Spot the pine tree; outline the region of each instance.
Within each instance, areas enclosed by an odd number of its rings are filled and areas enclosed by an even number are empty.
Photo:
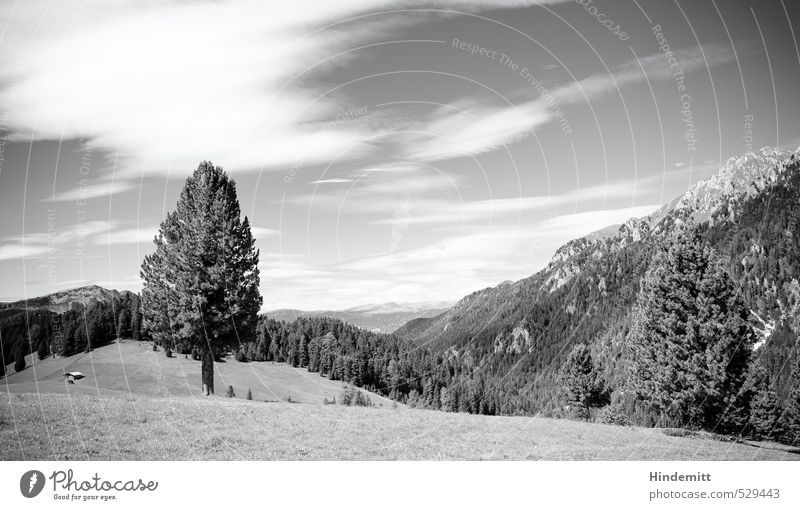
[[[773,383],[765,368],[759,364],[754,369],[751,382],[753,394],[750,403],[750,418],[749,423],[752,435],[758,439],[769,439],[782,438],[784,434],[781,417],[782,413],[782,407]]]
[[[232,347],[254,340],[257,323],[257,315],[262,302],[259,292],[258,251],[255,247],[248,219],[241,220],[235,183],[222,169],[204,161],[186,181],[175,211],[166,216],[155,239],[156,251],[144,259],[141,271],[143,282],[142,299],[143,325],[154,340],[169,346],[184,340],[197,348],[202,361],[201,380],[203,393],[207,395],[214,392],[213,367],[214,359]]]
[[[45,359],[48,355],[50,350],[49,343],[47,339],[41,339],[40,343],[39,343],[37,351],[38,359],[41,360]]]
[[[140,308],[141,301],[138,295],[134,295],[131,300],[130,306],[131,322],[131,337],[135,340],[140,340],[141,338],[142,314]]]
[[[783,421],[785,424],[785,437],[784,442],[791,445],[800,446],[800,355],[795,356],[795,363],[791,374],[790,381],[791,388],[789,396],[785,404],[785,412]]]
[[[655,257],[643,280],[629,342],[630,384],[638,396],[657,416],[661,425],[674,424],[723,432],[736,427],[729,421],[735,414],[736,397],[743,384],[756,335],[749,321],[749,312],[730,277],[708,247],[703,244],[697,231],[680,230]]]
[[[578,415],[588,420],[591,416],[590,411],[592,407],[599,407],[608,403],[609,396],[600,372],[595,365],[589,349],[585,344],[578,344],[573,349],[561,369],[560,380],[563,391],[562,399],[567,405],[578,407]]]
[[[25,354],[26,356],[25,349],[21,342],[16,351],[15,366],[15,372],[20,372],[25,369],[26,365]]]

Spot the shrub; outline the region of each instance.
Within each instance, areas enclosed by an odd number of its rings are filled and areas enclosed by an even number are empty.
[[[168,347],[164,349],[166,350],[164,351],[167,358],[171,358],[172,356],[172,350]]]
[[[229,385],[226,392],[226,396],[230,398],[231,398],[235,397],[235,393],[233,387]]]
[[[152,345],[152,350],[153,352],[157,352],[158,348],[157,349],[157,345],[154,341]]]
[[[371,407],[372,403],[369,397],[361,392],[361,391],[351,387],[346,387],[341,395],[340,399],[343,405],[350,406],[358,406]]]
[[[251,389],[248,388],[246,399],[249,400],[253,400],[252,395]]]
[[[597,415],[596,421],[599,423],[617,425],[629,426],[631,424],[623,406],[619,402],[615,402],[600,409]]]
[[[326,405],[336,405],[336,399],[334,396],[330,401],[326,396],[323,400],[323,404]]]
[[[235,356],[236,361],[242,362],[246,362],[249,360],[248,359],[243,349],[240,349],[236,351]]]

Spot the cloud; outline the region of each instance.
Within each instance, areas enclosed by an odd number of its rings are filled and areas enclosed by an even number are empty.
[[[326,122],[348,107],[341,100],[327,95],[316,75],[334,67],[346,65],[361,55],[357,52],[329,58],[374,38],[383,40],[417,19],[411,13],[363,18],[357,24],[338,23],[366,13],[422,6],[472,10],[513,7],[528,3],[519,1],[395,2],[388,0],[353,0],[346,2],[296,0],[290,4],[249,0],[190,2],[175,0],[158,2],[141,0],[120,4],[106,0],[87,0],[77,10],[73,4],[25,2],[7,12],[5,47],[16,49],[0,55],[0,100],[11,105],[9,120],[14,140],[86,138],[98,149],[116,152],[120,166],[131,174],[156,173],[194,168],[199,157],[224,163],[228,170],[282,169],[300,161],[307,165],[364,157],[375,149],[362,141],[374,134],[365,123],[351,122],[332,130],[324,128]]]
[[[541,196],[506,198],[457,202],[451,201],[433,201],[416,203],[411,215],[411,222],[415,224],[468,224],[478,222],[489,222],[504,217],[515,216],[523,212],[534,211],[553,211],[562,206],[585,207],[593,201],[616,199],[633,199],[650,191],[650,182],[624,181],[571,190],[560,194]],[[394,224],[395,218],[372,221],[374,225]]]
[[[107,196],[131,190],[136,188],[136,184],[132,182],[122,181],[108,182],[88,185],[71,189],[44,199],[43,202],[58,202],[82,200]]]
[[[462,178],[448,174],[435,168],[418,165],[400,164],[371,168],[367,170],[358,170],[359,176],[347,187],[346,192],[339,187],[332,187],[282,199],[283,203],[347,213],[377,213],[397,210],[412,195],[416,202],[425,201],[429,196],[443,194],[457,194],[459,186],[463,185]]]
[[[414,161],[435,161],[480,154],[505,147],[535,135],[536,129],[553,121],[558,118],[554,109],[591,101],[629,86],[644,82],[646,77],[652,80],[674,79],[674,74],[679,68],[685,74],[707,66],[711,67],[733,61],[735,55],[726,47],[713,42],[703,46],[675,50],[676,67],[671,67],[663,52],[625,62],[611,73],[599,73],[549,89],[543,89],[542,96],[534,100],[517,104],[490,106],[488,98],[476,97],[463,98],[448,105],[435,109],[426,120],[398,133],[391,133],[391,138],[400,139],[401,155],[404,159]]]
[[[535,128],[550,121],[552,115],[544,104],[537,101],[525,103],[518,106],[491,107],[481,98],[465,98],[449,106],[436,109],[425,124],[403,133],[407,139],[403,143],[405,150],[402,157],[409,160],[434,161],[479,154],[503,147],[532,135]]]
[[[598,73],[553,89],[549,92],[559,106],[586,102],[616,91],[625,87],[644,82],[646,77],[652,80],[665,80],[674,79],[674,73],[681,71],[688,73],[706,67],[712,67],[734,61],[735,55],[726,47],[716,43],[709,43],[705,45],[675,50],[676,67],[672,67],[662,51],[637,59],[633,59],[621,65],[612,73]]]
[[[231,0],[224,2],[136,2],[114,11],[105,0],[88,1],[82,10],[56,8],[46,13],[34,43],[19,42],[18,60],[7,55],[0,80],[16,84],[3,89],[2,98],[14,106],[8,119],[17,139],[32,137],[39,139],[88,138],[97,149],[119,150],[120,160],[140,172],[163,172],[172,167],[191,169],[199,156],[224,162],[230,170],[287,166],[300,159],[308,164],[327,161],[350,146],[349,156],[357,156],[369,148],[357,145],[369,132],[352,123],[335,130],[321,130],[322,122],[343,107],[336,100],[319,95],[324,89],[303,85],[302,79],[284,88],[295,76],[333,54],[381,32],[391,34],[392,24],[365,21],[348,30],[334,28],[313,33],[316,28],[383,5],[380,0],[360,0],[348,3],[301,0],[284,6],[252,0]],[[11,25],[33,29],[41,18],[34,8],[15,12]],[[343,57],[326,65],[345,65],[349,58]],[[81,30],[66,30],[72,22],[80,25]]]
[[[21,236],[11,236],[3,238],[3,245],[0,249],[0,260],[25,259],[36,259],[44,256],[63,257],[71,248],[73,252],[93,237],[109,230],[117,222],[99,221],[89,221],[75,224],[60,230],[55,230],[51,232],[41,232],[27,233]]]
[[[324,179],[312,181],[311,180],[310,184],[332,184],[347,183],[351,183],[355,181],[353,179],[345,178],[331,178],[329,179]]]
[[[103,246],[145,243],[151,243],[158,230],[158,225],[152,225],[123,229],[119,229],[120,222],[116,220],[109,221],[87,221],[49,232],[32,232],[19,236],[7,237],[3,239],[4,245],[0,249],[0,260],[5,260],[21,258],[39,258],[43,256],[62,258],[84,246]]]
[[[20,243],[1,245],[0,248],[0,260],[9,260],[27,258],[34,258],[47,253],[48,249],[46,246],[30,245],[30,246]]]
[[[156,235],[159,227],[155,225],[150,226],[119,230],[108,231],[104,233],[93,236],[93,244],[98,245],[111,245],[128,244],[151,243]]]
[[[542,220],[531,225],[503,225],[487,229],[472,229],[462,235],[445,238],[422,247],[328,265],[313,264],[303,255],[262,253],[261,276],[265,300],[263,310],[282,308],[338,309],[376,301],[376,296],[384,296],[387,289],[392,289],[392,300],[406,302],[449,300],[505,280],[516,280],[530,275],[546,265],[557,248],[573,238],[583,236],[612,224],[619,224],[631,218],[647,215],[657,209],[657,204],[637,207],[588,211]]]
[[[256,238],[270,237],[277,236],[281,235],[281,231],[274,229],[262,227],[251,227],[251,231],[252,235]]]

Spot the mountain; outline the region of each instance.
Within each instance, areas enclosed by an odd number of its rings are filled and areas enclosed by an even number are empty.
[[[770,148],[729,159],[712,178],[699,183],[649,217],[631,219],[623,225],[568,242],[557,250],[547,267],[525,279],[475,291],[438,316],[411,320],[394,332],[398,337],[431,347],[446,357],[468,363],[473,374],[502,387],[502,392],[519,396],[519,406],[529,412],[538,412],[552,405],[556,392],[554,377],[573,345],[587,343],[605,368],[607,380],[613,385],[623,372],[620,359],[642,277],[650,265],[654,249],[666,240],[677,225],[691,223],[726,262],[753,314],[753,322],[762,333],[761,356],[775,373],[781,394],[786,396],[791,339],[798,332],[800,309],[800,247],[797,226],[800,216],[800,176],[797,153]],[[788,323],[790,334],[779,341],[772,338],[778,325]]]
[[[95,285],[91,285],[58,292],[25,300],[21,300],[13,302],[0,302],[0,310],[11,309],[42,309],[58,313],[62,313],[71,308],[72,303],[78,303],[82,305],[89,305],[96,302],[108,302],[121,299],[123,295],[132,294],[128,291],[123,291],[111,290]]]
[[[361,328],[375,332],[391,333],[404,324],[417,318],[428,318],[444,313],[453,303],[398,303],[390,302],[375,305],[364,305],[343,310],[329,310],[307,311],[292,309],[281,309],[266,312],[266,316],[272,319],[290,322],[302,317],[330,317],[340,319]]]
[[[115,291],[94,285],[59,292],[26,300],[4,303],[0,303],[0,356],[3,367],[1,375],[6,372],[5,366],[22,359],[35,351],[40,359],[53,354],[67,356],[101,346],[118,337],[139,339],[141,326],[141,316],[138,295],[128,291]]]

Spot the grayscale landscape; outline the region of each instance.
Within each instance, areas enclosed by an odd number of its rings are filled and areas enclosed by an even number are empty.
[[[788,2],[537,1],[300,1],[286,7],[242,0],[145,2],[115,7],[102,0],[89,0],[83,8],[35,1],[0,7],[0,247],[0,460],[800,460],[800,51],[797,44],[799,6]]]

